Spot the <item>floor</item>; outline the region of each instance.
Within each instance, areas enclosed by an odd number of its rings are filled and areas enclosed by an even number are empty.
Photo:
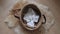
[[[51,28],[47,34],[60,34],[60,0],[35,0],[43,4],[48,6],[52,12],[55,18],[55,23],[53,27]],[[0,34],[16,34],[12,31],[14,30],[9,29],[5,23],[3,21],[6,17],[8,14],[10,8],[11,10],[12,6],[19,0],[0,0]],[[29,34],[27,33],[31,34],[35,34],[33,33],[32,33],[21,31],[21,34]],[[34,33],[36,34],[40,34],[39,31],[38,33]]]

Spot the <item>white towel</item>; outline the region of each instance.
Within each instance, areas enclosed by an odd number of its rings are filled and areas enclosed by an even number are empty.
[[[28,12],[26,13],[23,19],[27,21],[27,26],[30,27],[34,27],[34,25],[35,23],[33,22],[38,22],[39,16],[38,14],[37,16],[32,8],[29,8]]]

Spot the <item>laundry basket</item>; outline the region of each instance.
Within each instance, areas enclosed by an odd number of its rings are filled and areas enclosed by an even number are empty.
[[[20,20],[23,26],[24,27],[29,30],[33,30],[37,29],[41,26],[42,22],[42,18],[41,13],[37,6],[33,4],[27,4],[29,5],[25,5],[21,11],[20,14]],[[35,25],[34,28],[31,28],[26,25],[27,22],[23,19],[24,15],[27,13],[29,8],[32,8],[37,15],[39,15],[39,17],[38,21]]]

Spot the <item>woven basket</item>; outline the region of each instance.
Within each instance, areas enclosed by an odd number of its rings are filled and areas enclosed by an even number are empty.
[[[23,26],[24,27],[29,30],[33,30],[37,29],[41,26],[42,22],[42,16],[40,11],[36,5],[32,4],[27,4],[29,5],[25,5],[20,12],[20,20]],[[24,16],[27,12],[29,8],[32,8],[36,13],[37,14],[39,15],[39,19],[37,23],[35,24],[34,28],[32,28],[28,27],[26,23],[27,23],[23,18]]]

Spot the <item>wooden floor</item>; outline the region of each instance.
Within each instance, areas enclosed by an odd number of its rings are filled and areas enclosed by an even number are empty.
[[[54,15],[54,16],[56,19],[55,18],[55,23],[53,27],[51,28],[47,34],[60,34],[60,0],[35,0],[43,4],[48,6]],[[0,34],[15,34],[12,30],[7,27],[7,26],[3,21],[6,17],[8,14],[8,10],[19,0],[0,0]],[[32,33],[24,31],[24,29],[23,31],[21,27],[21,34],[40,34],[40,32],[35,33],[35,32]]]

